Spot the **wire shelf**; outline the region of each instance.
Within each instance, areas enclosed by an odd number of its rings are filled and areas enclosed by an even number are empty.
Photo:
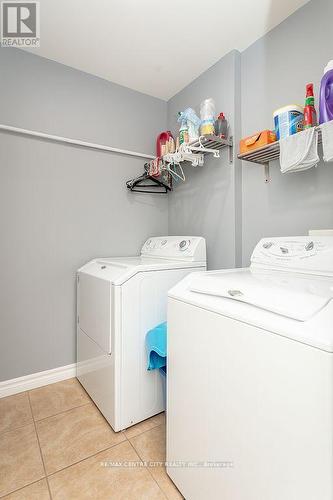
[[[230,139],[224,139],[214,135],[205,135],[207,136],[202,136],[197,140],[190,143],[189,142],[189,147],[200,147],[201,144],[204,148],[212,149],[216,149],[219,150],[224,148],[227,147],[232,147],[233,144],[232,137],[228,138]]]
[[[215,157],[219,157],[219,155],[213,153],[220,150],[225,148],[229,148],[229,163],[233,163],[233,138],[232,136],[227,139],[221,138],[217,136],[213,135],[207,135],[203,136],[200,136],[200,138],[188,144],[188,146],[191,150],[193,154],[204,154],[202,155],[210,154],[214,154]]]
[[[257,149],[241,154],[237,154],[239,159],[247,161],[264,165],[274,160],[278,160],[280,157],[280,145],[279,140],[275,142],[267,145]],[[318,143],[321,144],[321,132],[319,127],[317,128],[318,136]]]
[[[280,147],[279,141],[270,144],[254,150],[237,155],[239,159],[260,164],[264,165],[265,164],[271,161],[279,159],[280,155]]]
[[[265,181],[267,184],[270,180],[270,175],[269,168],[270,162],[275,160],[279,160],[280,156],[280,141],[275,142],[254,150],[244,153],[236,155],[238,159],[262,165],[265,167]],[[322,143],[321,128],[316,126],[316,130],[318,134],[318,144]]]

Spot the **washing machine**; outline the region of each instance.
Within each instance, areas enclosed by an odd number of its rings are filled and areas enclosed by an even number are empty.
[[[166,321],[167,299],[167,291],[193,270],[206,270],[206,247],[204,238],[167,236],[150,238],[143,246],[139,257],[102,258],[94,259],[78,270],[77,277],[77,377],[88,393],[115,431],[119,431],[161,412],[165,409],[165,378],[156,370],[147,372],[147,356],[145,348],[145,336],[148,331],[162,322]]]
[[[333,496],[333,237],[313,235],[309,237],[267,238],[260,241],[253,252],[250,268],[207,272],[190,275],[169,291],[168,312],[167,436],[167,472],[187,500],[332,500]]]

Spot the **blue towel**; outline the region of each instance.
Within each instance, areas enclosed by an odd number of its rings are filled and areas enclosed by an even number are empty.
[[[166,371],[167,341],[167,322],[164,322],[151,330],[147,333],[146,338],[146,345],[148,361],[148,370],[159,369],[164,368],[164,371]]]

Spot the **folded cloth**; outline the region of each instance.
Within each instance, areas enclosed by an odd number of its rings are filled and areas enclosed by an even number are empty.
[[[322,135],[322,136],[323,158],[325,162],[328,162],[333,161],[333,120],[322,124],[320,127]]]
[[[318,134],[315,128],[313,127],[290,136],[284,139],[280,140],[280,164],[282,173],[303,171],[316,166],[319,161],[318,150]]]
[[[166,367],[167,345],[167,322],[164,322],[151,330],[147,332],[146,339],[146,346],[148,361],[148,365],[147,369],[150,370],[164,368]]]

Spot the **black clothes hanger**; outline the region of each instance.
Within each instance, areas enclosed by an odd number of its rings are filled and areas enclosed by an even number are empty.
[[[147,193],[156,194],[165,194],[171,191],[171,187],[166,184],[160,180],[151,176],[150,177],[146,171],[145,173],[138,177],[134,179],[130,180],[126,182],[126,187],[133,192]]]

